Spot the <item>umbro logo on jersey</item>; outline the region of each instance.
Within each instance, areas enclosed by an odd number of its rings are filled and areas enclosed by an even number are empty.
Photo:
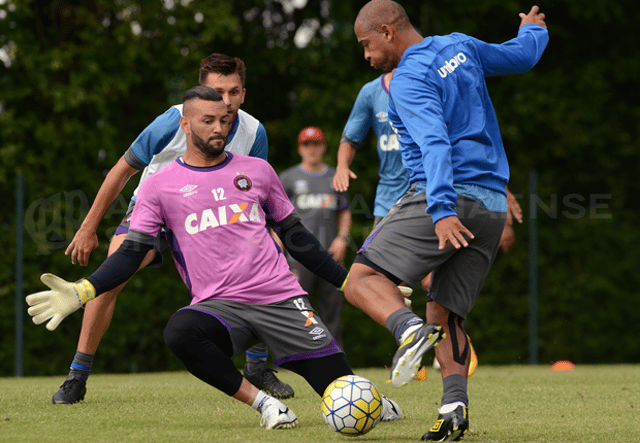
[[[186,197],[193,194],[197,193],[197,191],[195,191],[198,185],[194,185],[191,184],[187,185],[186,185],[178,191],[184,193],[183,196]]]
[[[309,189],[307,180],[301,179],[295,181],[294,185],[294,189],[296,194],[302,194],[307,193]]]
[[[309,332],[310,335],[314,335],[313,336],[312,340],[318,340],[323,338],[327,336],[326,335],[324,332],[324,329],[319,327],[315,327],[312,331]]]
[[[441,67],[439,68],[438,72],[442,78],[446,78],[448,74],[450,74],[454,72],[456,68],[467,61],[466,56],[461,52],[460,52],[447,62]]]
[[[376,114],[376,118],[378,119],[380,123],[383,123],[387,121],[388,119],[388,113],[385,111],[381,111]]]

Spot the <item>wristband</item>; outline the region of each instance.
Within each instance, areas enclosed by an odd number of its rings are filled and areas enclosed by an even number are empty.
[[[85,305],[88,301],[93,300],[96,296],[96,291],[94,287],[88,280],[84,278],[74,283],[74,288],[82,305]]]
[[[346,286],[347,280],[348,282],[349,273],[348,273],[345,279],[340,288],[340,291],[344,292],[344,290]]]

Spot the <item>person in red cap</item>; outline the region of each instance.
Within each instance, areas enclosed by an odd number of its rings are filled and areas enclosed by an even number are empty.
[[[351,225],[351,215],[347,193],[335,191],[332,182],[336,170],[322,162],[327,148],[324,132],[318,127],[309,126],[301,130],[297,138],[300,163],[282,172],[279,177],[285,190],[301,219],[303,225],[314,234],[337,262],[343,264],[348,244],[349,233]],[[329,330],[339,345],[343,348],[343,339],[341,327],[341,318],[343,303],[343,294],[330,284],[318,277],[288,255],[289,265],[304,290],[317,298],[320,314]]]

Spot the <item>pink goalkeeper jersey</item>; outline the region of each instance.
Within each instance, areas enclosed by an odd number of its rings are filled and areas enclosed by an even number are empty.
[[[268,304],[306,294],[290,271],[285,257],[270,235],[265,223],[265,211],[269,212],[276,222],[288,217],[294,209],[272,167],[265,160],[227,152],[227,160],[214,167],[200,168],[188,166],[179,158],[149,177],[140,188],[132,216],[130,229],[156,236],[163,225],[178,269],[191,294],[193,304],[213,298],[256,304]]]

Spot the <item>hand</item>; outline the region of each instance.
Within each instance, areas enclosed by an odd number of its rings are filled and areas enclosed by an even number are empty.
[[[520,13],[519,16],[521,19],[520,27],[526,24],[531,23],[539,25],[546,29],[548,29],[544,20],[545,18],[545,14],[539,12],[539,6],[533,6],[528,14]]]
[[[467,247],[468,243],[464,236],[465,235],[471,239],[474,238],[473,234],[461,223],[457,216],[448,216],[437,221],[435,225],[435,232],[439,240],[439,250],[443,250],[448,246],[449,242],[457,249],[460,249],[462,246]]]
[[[77,232],[65,251],[65,255],[69,255],[71,252],[71,260],[73,265],[77,263],[83,266],[87,266],[89,259],[91,253],[98,247],[99,243],[97,235],[95,230],[81,228]]]
[[[347,240],[343,237],[336,237],[331,244],[327,250],[331,254],[333,259],[338,263],[342,263],[346,254],[347,250]]]
[[[68,282],[52,274],[45,273],[41,277],[41,281],[51,289],[47,291],[43,291],[27,296],[26,301],[29,306],[28,312],[33,318],[33,322],[37,325],[49,320],[46,326],[47,329],[51,331],[55,330],[62,320],[70,314],[77,310],[90,300],[95,298],[95,288],[85,278],[76,283]]]
[[[333,186],[336,191],[340,192],[344,192],[348,190],[349,184],[349,179],[357,179],[357,175],[347,167],[340,167],[336,169],[336,173],[333,178]]]
[[[506,188],[507,196],[507,223],[512,225],[514,217],[517,222],[521,224],[523,221],[523,212],[515,196]]]

